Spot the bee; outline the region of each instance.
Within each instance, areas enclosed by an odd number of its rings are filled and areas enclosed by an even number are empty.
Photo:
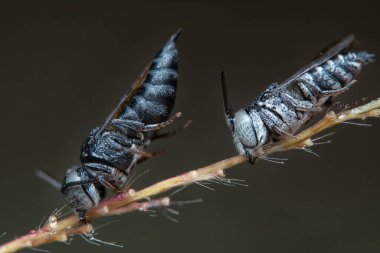
[[[86,222],[86,212],[97,205],[105,196],[106,189],[110,189],[116,192],[121,191],[127,182],[128,176],[135,165],[145,159],[151,157],[154,153],[148,153],[143,150],[154,138],[158,136],[157,131],[171,123],[175,118],[180,117],[180,112],[171,117],[170,116],[175,100],[178,76],[177,69],[179,59],[176,44],[180,31],[173,34],[132,86],[131,90],[124,96],[113,111],[108,116],[102,126],[93,129],[84,142],[80,155],[81,165],[68,169],[61,186],[61,190],[64,200],[74,211],[82,221]]]
[[[224,71],[221,72],[221,79],[224,108],[227,124],[232,132],[234,144],[239,154],[245,155],[249,156],[249,160],[252,164],[257,158],[254,153],[255,148],[256,148],[280,139],[286,136],[292,136],[314,116],[318,112],[322,111],[330,102],[332,97],[336,96],[346,91],[356,82],[356,78],[363,66],[368,64],[374,61],[374,55],[365,51],[351,51],[351,47],[356,43],[353,35],[349,35],[323,50],[317,58],[302,68],[293,75],[281,83],[274,83],[268,86],[253,102],[249,107],[238,110],[233,116],[228,102],[226,85]]]

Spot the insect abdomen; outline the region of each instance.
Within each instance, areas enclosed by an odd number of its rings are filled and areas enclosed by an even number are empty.
[[[301,89],[301,91],[306,98],[311,99],[318,97],[328,96],[330,95],[324,95],[323,91],[330,91],[340,89],[352,82],[361,70],[362,66],[372,62],[374,55],[364,51],[362,52],[351,52],[344,54],[339,54],[326,62],[320,66],[313,69],[300,76],[296,80]]]
[[[175,33],[157,55],[152,63],[145,80],[142,86],[120,117],[120,118],[124,118],[139,121],[146,124],[152,124],[162,122],[168,119],[174,104],[177,85],[177,78],[178,52],[175,46],[175,42],[179,34]]]
[[[318,111],[325,106],[330,97],[337,95],[342,92],[345,91],[360,72],[363,65],[365,65],[373,61],[374,55],[364,51],[362,52],[349,52],[345,54],[339,54],[317,67],[305,73],[295,80],[295,81],[298,86],[300,91],[299,95],[288,90],[284,91],[280,97],[289,102],[293,106],[284,106],[288,108],[281,108],[280,105],[286,105],[281,102],[279,103],[274,111],[281,115],[285,112],[296,112],[299,118],[284,116],[284,121],[289,120],[291,122],[285,122],[288,127],[283,127],[282,125],[276,124],[277,128],[289,133],[289,134],[293,134]],[[295,102],[288,100],[292,98]],[[269,104],[273,104],[273,102],[269,102]],[[266,100],[267,104],[269,100]]]

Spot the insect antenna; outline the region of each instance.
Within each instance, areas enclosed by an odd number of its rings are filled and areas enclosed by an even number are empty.
[[[47,172],[43,170],[39,169],[38,168],[35,172],[36,176],[43,180],[52,186],[57,189],[60,189],[61,187],[61,183]]]
[[[224,110],[227,117],[230,122],[233,120],[233,116],[231,114],[231,110],[230,106],[228,102],[227,88],[226,85],[225,74],[223,70],[222,69],[220,73],[221,77],[221,82],[223,98],[224,106]]]

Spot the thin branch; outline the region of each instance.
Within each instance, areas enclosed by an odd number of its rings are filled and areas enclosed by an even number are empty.
[[[169,197],[145,201],[152,197],[170,190],[174,188],[191,184],[202,181],[215,180],[220,180],[224,175],[225,170],[247,161],[247,156],[238,155],[198,169],[187,172],[181,175],[164,180],[136,192],[132,189],[117,195],[110,199],[104,201],[97,207],[88,212],[88,219],[92,220],[97,217],[128,213],[134,211],[146,211],[151,208],[164,207],[169,206],[170,202]],[[346,121],[358,119],[363,120],[367,118],[380,116],[380,98],[361,106],[347,110],[337,114],[331,111],[326,114],[323,119],[294,137],[286,139],[257,148],[254,152],[259,157],[264,157],[275,152],[279,152],[294,149],[304,149],[314,145],[311,138],[326,129]],[[0,246],[0,253],[14,252],[24,248],[33,247],[37,247],[41,245],[57,241],[66,242],[70,236],[77,234],[82,234],[87,235],[92,233],[94,228],[89,224],[80,224],[77,215],[71,215],[65,218],[60,219],[50,217],[46,225],[39,229],[30,231],[29,233]]]

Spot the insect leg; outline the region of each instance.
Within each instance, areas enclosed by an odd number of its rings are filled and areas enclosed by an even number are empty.
[[[301,95],[306,99],[311,100],[313,100],[313,95],[314,97],[313,91],[309,89],[309,88],[306,84],[306,83],[300,80],[297,80],[297,84],[300,90]]]
[[[171,124],[173,121],[181,116],[181,112],[178,112],[175,114],[170,118],[166,121],[159,123],[155,124],[151,124],[145,125],[140,129],[140,131],[145,132],[150,132],[159,130]]]
[[[288,136],[288,137],[296,139],[296,138],[293,134],[283,130],[279,127],[275,125],[273,128],[273,129],[277,134],[282,135]]]
[[[265,126],[270,130],[273,130],[267,132],[273,132],[278,135],[285,135],[294,138],[294,137],[291,133],[287,131],[282,129],[284,125],[290,131],[291,131],[290,127],[285,123],[283,119],[281,119],[279,114],[276,115],[274,110],[271,110],[267,108],[265,108],[260,111],[260,114]]]
[[[136,155],[140,156],[139,160],[142,160],[142,158],[147,158],[143,160],[145,160],[154,156],[158,155],[162,153],[162,151],[154,152],[146,152],[141,149],[137,148],[139,147],[143,147],[144,143],[144,142],[138,139],[134,138],[126,138],[125,136],[117,134],[118,133],[111,132],[110,134],[109,132],[109,137],[113,140],[113,144],[114,148],[120,150],[125,153],[127,154]]]
[[[253,151],[251,150],[252,151],[247,152],[249,151],[246,151],[246,155],[248,156],[248,160],[251,165],[254,165],[257,159],[257,157],[255,156]]]
[[[106,180],[105,179],[105,178],[100,176],[99,178],[98,176],[98,182],[102,185],[108,189],[109,189],[116,193],[119,193],[123,190],[117,189],[118,188]]]
[[[285,92],[281,94],[281,97],[286,104],[292,108],[293,108],[296,110],[303,112],[319,112],[321,109],[321,107],[315,107],[312,102],[306,100],[302,100],[295,98],[291,95],[286,92]]]
[[[340,94],[348,90],[356,81],[357,80],[353,80],[345,86],[341,88],[337,89],[329,90],[322,90],[318,85],[314,85],[306,82],[305,85],[313,94],[313,95],[321,97],[326,97],[335,96]]]
[[[166,138],[179,134],[185,130],[192,122],[192,120],[188,120],[185,124],[181,126],[181,127],[169,132],[163,133],[158,133],[154,135],[151,139],[151,141],[157,140],[160,139]]]
[[[129,148],[124,147],[122,148],[123,152],[130,154],[137,155],[138,155],[144,158],[145,156],[147,159],[160,154],[162,153],[162,151],[152,152],[146,152],[144,151],[133,147]]]
[[[139,164],[151,158],[159,155],[163,153],[163,151],[159,151],[155,152],[151,152],[149,157],[145,156],[141,157],[137,162],[137,164]]]
[[[318,95],[323,96],[335,96],[340,94],[348,90],[356,81],[357,80],[354,80],[350,82],[350,83],[343,87],[335,90],[321,90],[318,86],[318,88],[320,92]]]
[[[144,127],[144,123],[138,121],[125,119],[113,119],[111,123],[113,127],[114,127],[118,130],[124,135],[136,135],[142,140],[145,138],[140,130]]]

